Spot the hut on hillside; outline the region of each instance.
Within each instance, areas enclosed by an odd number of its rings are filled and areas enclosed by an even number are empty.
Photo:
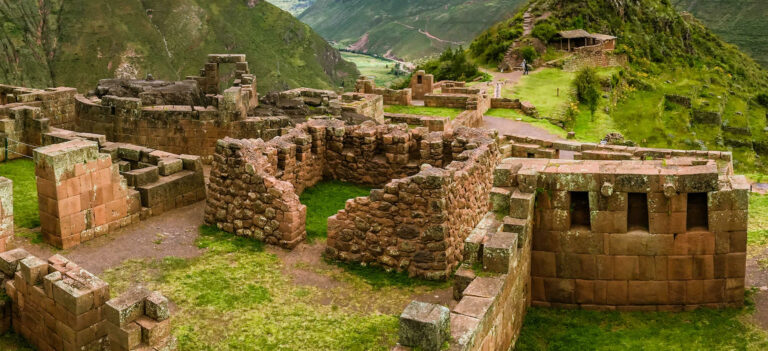
[[[604,34],[592,34],[582,29],[576,29],[578,30],[561,31],[551,40],[559,45],[560,50],[569,51],[574,51],[580,48],[588,47],[608,51],[615,49],[616,41],[617,37]]]

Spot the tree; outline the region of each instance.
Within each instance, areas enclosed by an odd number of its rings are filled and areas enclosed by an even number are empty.
[[[768,108],[768,93],[761,93],[757,95],[756,100],[758,104],[762,105],[767,108]]]
[[[529,64],[534,62],[533,61],[539,56],[538,53],[534,47],[530,46],[526,46],[519,49],[519,53]]]
[[[585,67],[578,72],[573,84],[576,90],[578,100],[589,108],[593,119],[599,103],[600,93],[600,86],[597,74],[594,68],[589,67]]]
[[[547,21],[536,24],[532,32],[532,36],[536,37],[545,43],[549,42],[558,32],[554,25]]]

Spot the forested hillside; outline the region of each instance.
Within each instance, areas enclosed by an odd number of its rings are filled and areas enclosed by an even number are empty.
[[[411,60],[439,53],[452,46],[467,45],[478,34],[494,23],[510,17],[525,0],[395,0],[381,1],[359,0],[317,0],[313,5],[300,15],[299,19],[313,27],[317,32],[329,40],[337,42],[341,45],[359,51]]]
[[[0,2],[0,21],[3,29],[0,34],[0,83],[23,85],[32,87],[73,86],[83,91],[94,88],[98,79],[108,77],[144,77],[148,72],[158,79],[182,79],[188,75],[197,75],[208,53],[247,53],[252,72],[258,77],[259,91],[298,86],[328,88],[351,84],[358,74],[355,67],[341,58],[340,54],[309,27],[273,5],[264,1],[244,0],[132,0],[110,1],[75,0],[16,0]]]

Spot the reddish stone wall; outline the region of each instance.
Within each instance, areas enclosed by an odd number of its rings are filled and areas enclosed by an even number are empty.
[[[430,74],[425,74],[427,73],[422,70],[413,73],[410,84],[410,88],[412,91],[412,98],[418,100],[423,100],[426,94],[431,94],[435,87],[434,76]]]
[[[120,176],[118,166],[112,164],[111,156],[98,153],[98,146],[94,141],[77,140],[34,149],[42,235],[45,241],[54,246],[66,249],[105,234],[139,220],[138,208],[132,206],[132,212],[128,212],[129,194],[125,179]]]
[[[500,198],[513,194],[509,203],[500,202],[494,205],[515,208],[515,196],[537,192],[532,259],[532,287],[534,304],[542,306],[559,306],[604,309],[639,310],[680,310],[702,306],[738,306],[743,303],[746,256],[746,236],[749,185],[743,177],[727,174],[718,180],[719,171],[715,161],[672,160],[658,161],[579,161],[519,160],[504,165],[496,170],[507,174],[494,192]],[[705,194],[704,213],[687,204],[690,194]],[[574,192],[588,192],[588,207],[571,201]],[[585,226],[573,216],[582,211],[589,214],[589,224]],[[635,193],[647,197],[647,202],[634,202]],[[690,220],[707,222],[704,227],[688,225]]]
[[[490,187],[490,174],[498,160],[497,147],[492,138],[482,135],[479,130],[459,129],[450,141],[453,161],[444,168],[424,166],[419,174],[390,182],[382,189],[372,191],[371,196],[349,200],[345,209],[329,219],[327,256],[335,259],[380,265],[398,271],[407,271],[410,275],[436,279],[445,279],[450,272],[463,258],[463,241],[487,210],[487,198]],[[434,147],[421,147],[423,157],[428,152],[435,156],[439,156],[442,141],[438,140]],[[422,145],[431,143],[423,140]]]
[[[110,301],[109,285],[97,277],[60,255],[55,255],[44,261],[21,249],[16,249],[0,254],[0,277],[3,281],[2,290],[10,299],[10,311],[5,311],[14,331],[23,337],[38,350],[163,350],[172,351],[176,349],[176,339],[170,333],[168,300],[157,292],[151,293],[143,289],[134,289]],[[8,327],[7,320],[2,327]]]

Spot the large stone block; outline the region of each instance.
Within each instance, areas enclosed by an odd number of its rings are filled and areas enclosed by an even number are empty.
[[[450,311],[447,307],[416,301],[412,301],[405,309],[400,316],[399,343],[405,346],[417,347],[426,351],[437,351],[442,349],[443,343],[450,337]]]

